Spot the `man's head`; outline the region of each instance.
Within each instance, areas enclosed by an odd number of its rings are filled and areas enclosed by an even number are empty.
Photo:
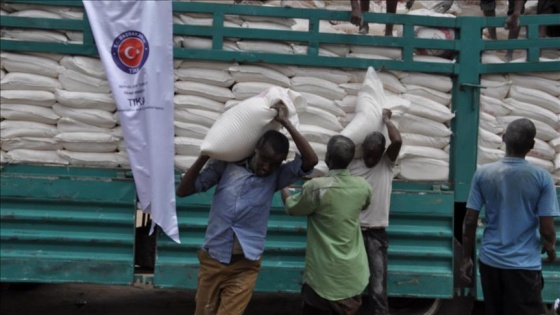
[[[536,135],[536,129],[534,124],[530,120],[525,118],[521,118],[514,121],[509,124],[503,137],[503,141],[505,142],[506,146],[506,156],[514,156],[523,157],[533,148],[535,143],[534,139]]]
[[[353,159],[355,152],[355,145],[352,140],[344,136],[340,135],[332,136],[327,145],[327,152],[325,158],[325,162],[330,169],[345,169]]]
[[[289,150],[289,141],[285,135],[275,130],[269,130],[258,140],[255,150],[255,154],[251,161],[251,167],[257,176],[262,177],[268,176],[277,170],[286,158]]]
[[[366,166],[371,168],[378,164],[382,157],[385,150],[386,141],[384,135],[379,132],[373,132],[366,136],[362,145],[363,156],[363,160]]]

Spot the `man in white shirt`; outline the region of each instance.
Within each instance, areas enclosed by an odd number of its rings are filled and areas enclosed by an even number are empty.
[[[360,222],[369,264],[370,276],[368,287],[368,292],[372,302],[372,314],[379,315],[389,315],[387,292],[387,251],[389,239],[385,229],[388,225],[390,202],[392,188],[393,168],[400,151],[402,143],[401,135],[391,120],[392,112],[387,109],[383,109],[383,120],[388,132],[390,143],[386,150],[386,138],[381,132],[375,132],[368,135],[362,144],[363,158],[352,162],[348,168],[353,176],[362,176],[372,185],[372,197],[369,207],[360,214]]]

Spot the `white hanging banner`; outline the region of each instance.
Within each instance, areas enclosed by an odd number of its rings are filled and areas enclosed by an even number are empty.
[[[161,227],[166,234],[177,243],[179,236],[175,204],[174,165],[174,154],[173,99],[174,93],[172,31],[172,1],[146,1],[84,0],[83,3],[89,19],[99,54],[104,65],[116,104],[139,199],[144,212],[149,213],[154,223]]]

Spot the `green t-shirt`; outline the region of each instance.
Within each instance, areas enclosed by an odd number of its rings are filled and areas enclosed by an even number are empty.
[[[304,282],[310,286],[323,298],[333,301],[349,298],[361,294],[368,283],[369,273],[367,257],[360,227],[359,213],[369,205],[372,191],[370,186],[363,178],[351,176],[349,170],[331,170],[325,177],[312,179],[304,184],[301,192],[288,198],[285,207],[288,214],[293,215],[308,215],[308,221]]]

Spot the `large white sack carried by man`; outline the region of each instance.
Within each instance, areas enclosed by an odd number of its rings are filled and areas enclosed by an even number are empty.
[[[296,108],[305,108],[306,104],[305,101],[301,95],[291,90],[279,87],[272,87],[257,96],[245,100],[236,105],[222,114],[208,132],[200,148],[202,154],[206,154],[212,158],[230,162],[241,160],[251,155],[258,140],[265,131],[273,129],[279,130],[282,126],[274,120],[277,110],[270,107],[281,101],[287,106],[289,119],[296,128],[299,124],[297,115]]]
[[[351,139],[357,146],[361,145],[368,134],[375,131],[382,132],[384,126],[382,120],[382,116],[383,106],[386,102],[386,98],[382,83],[379,77],[373,68],[369,67],[364,80],[362,87],[359,92],[356,107],[356,114],[353,119],[344,129],[341,134]]]

